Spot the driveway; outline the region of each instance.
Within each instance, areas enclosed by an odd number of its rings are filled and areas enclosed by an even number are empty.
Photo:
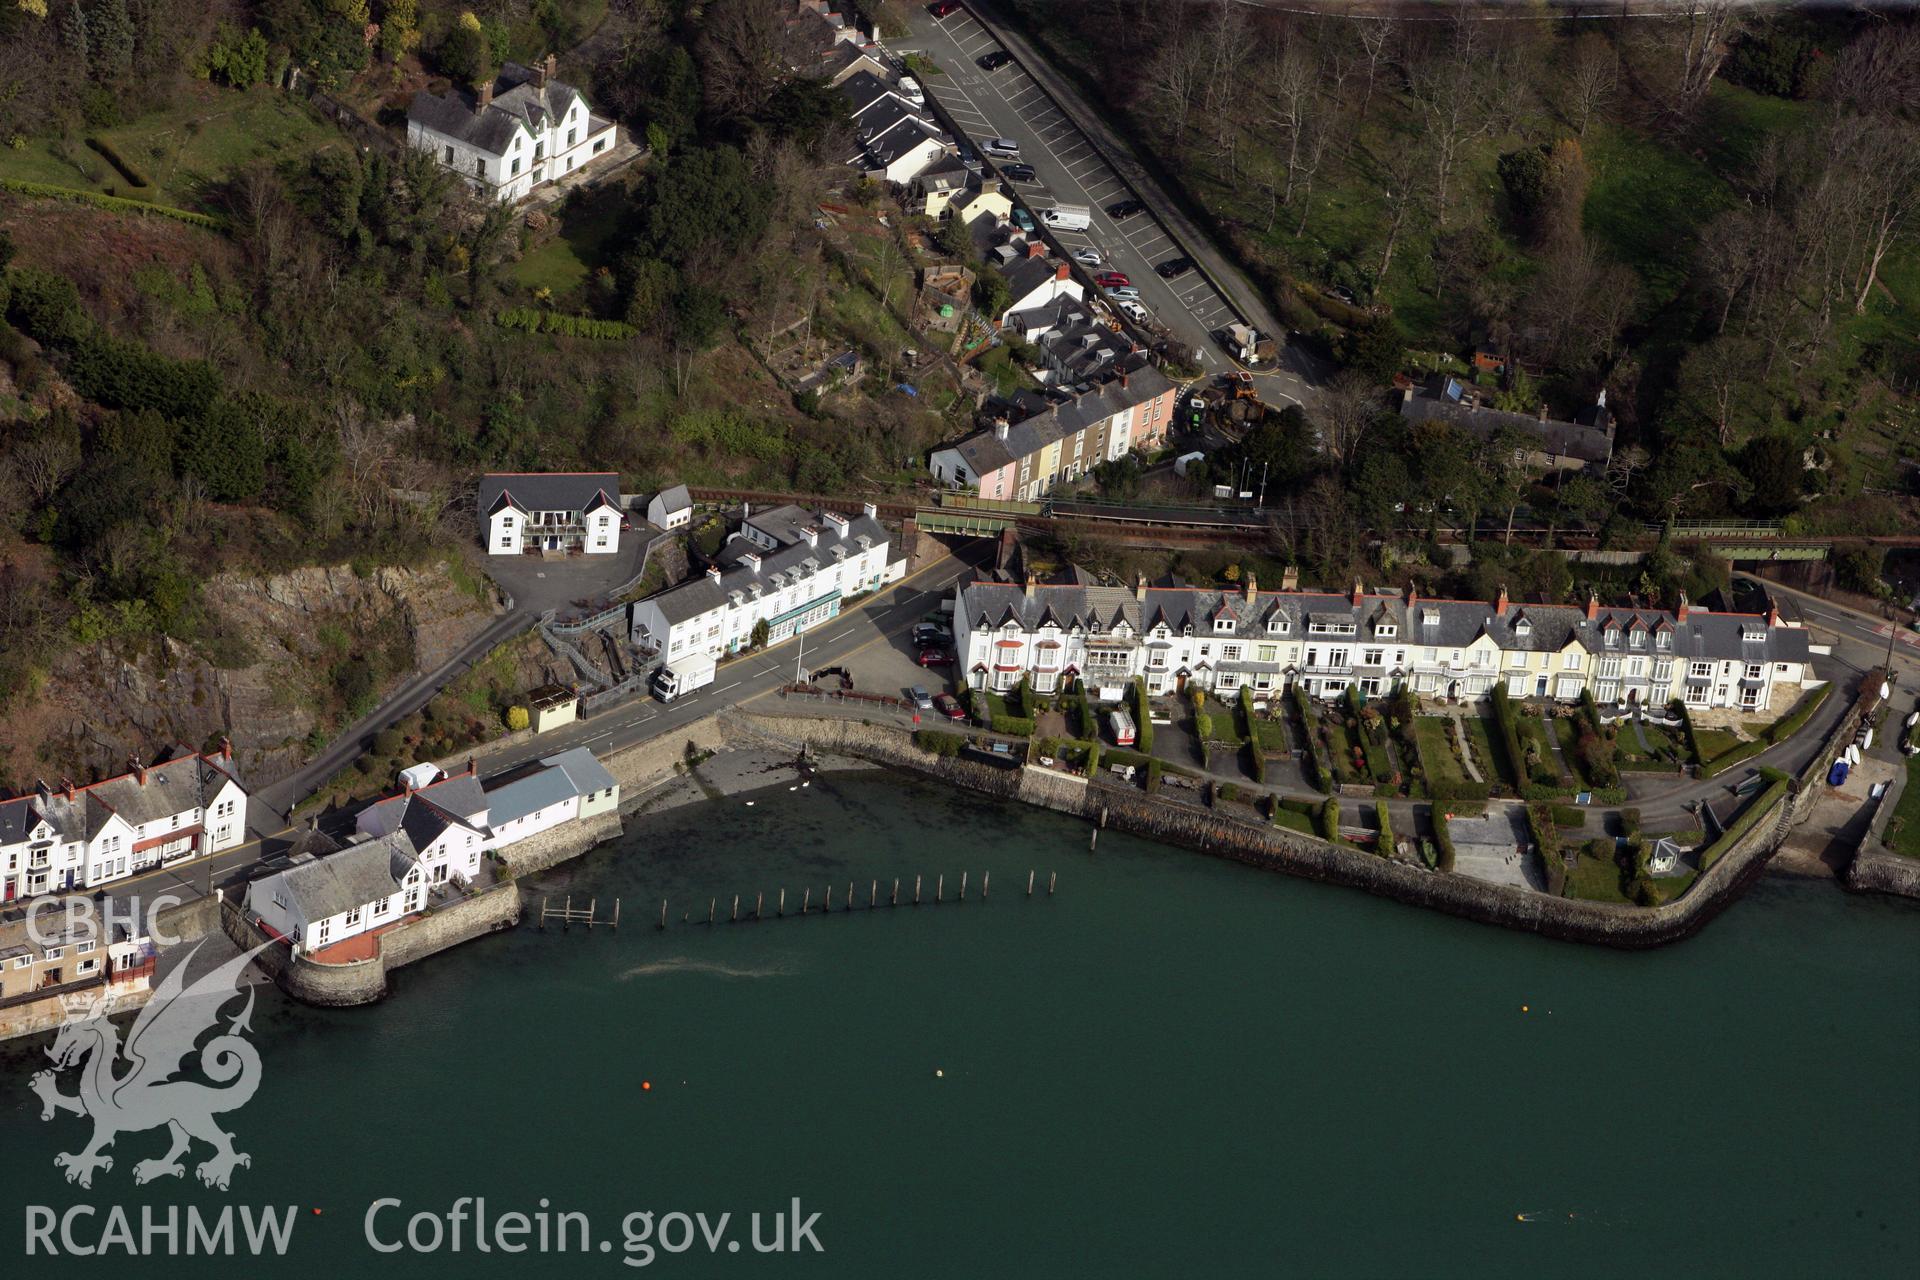
[[[1487,813],[1479,818],[1456,818],[1447,823],[1456,853],[1455,872],[1488,882],[1544,892],[1547,886],[1538,869],[1537,860],[1519,852],[1520,848],[1531,843],[1523,806],[1496,804],[1489,806]]]
[[[596,611],[609,599],[610,595],[640,574],[650,543],[663,532],[644,521],[636,521],[633,530],[621,534],[618,551],[605,555],[554,555],[484,556],[480,566],[512,600],[515,611],[532,618],[550,609],[555,610],[559,621],[567,621],[570,614],[584,616]]]

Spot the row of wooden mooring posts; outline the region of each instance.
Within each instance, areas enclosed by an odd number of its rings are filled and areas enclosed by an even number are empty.
[[[945,875],[936,876],[933,897],[929,900],[924,895],[924,875],[913,877],[910,899],[902,900],[902,879],[892,880],[885,905],[890,908],[966,902],[970,875],[962,872],[956,899],[946,899],[944,891]],[[733,895],[724,922],[731,923],[763,921],[766,893],[754,894],[750,909],[743,910],[744,895]],[[857,900],[857,882],[849,882],[839,911],[874,910],[881,906],[878,878],[870,882],[868,900],[863,904]],[[825,887],[821,908],[813,908],[811,887],[804,889],[798,915],[823,914],[836,910],[833,901],[834,885]],[[718,898],[710,897],[705,923],[710,926],[722,922]],[[775,918],[786,917],[788,890],[781,888],[775,896]],[[990,898],[991,885],[990,872],[982,874],[979,881],[979,897],[983,902]],[[1031,898],[1036,892],[1037,872],[1030,869],[1024,896]],[[668,928],[669,909],[667,901],[662,899],[658,929]],[[1045,887],[1046,896],[1052,897],[1057,888],[1057,872],[1050,872]],[[697,923],[690,913],[683,913],[682,923]]]
[[[604,925],[617,930],[619,925],[620,909],[620,899],[615,898],[611,917],[603,919],[597,916],[597,898],[590,898],[587,907],[575,909],[570,894],[562,907],[552,907],[548,899],[543,897],[539,917],[539,929],[544,930],[550,921],[559,923],[564,931],[576,923],[591,928]]]

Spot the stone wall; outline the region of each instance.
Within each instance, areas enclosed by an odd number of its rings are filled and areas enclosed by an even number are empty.
[[[217,888],[214,893],[155,912],[152,925],[157,937],[175,938],[184,943],[195,941],[222,930],[220,892]]]
[[[802,741],[820,750],[844,752],[890,766],[902,767],[995,796],[1019,799],[1167,843],[1316,880],[1341,884],[1478,921],[1569,940],[1633,948],[1658,946],[1690,936],[1732,902],[1759,875],[1786,832],[1796,806],[1792,791],[1707,870],[1678,902],[1653,909],[1559,898],[1418,868],[1281,829],[1153,800],[1141,793],[1096,783],[1081,788],[1032,769],[1012,771],[924,753],[903,731],[839,720],[735,714],[728,718],[738,732],[796,748]]]
[[[1885,847],[1886,830],[1907,783],[1907,770],[1903,768],[1897,771],[1878,802],[1878,807],[1842,881],[1848,889],[1860,892],[1877,892],[1912,898],[1920,898],[1920,860],[1895,853]]]
[[[0,1009],[0,1042],[56,1030],[68,1021],[67,1007],[62,995],[51,995]],[[105,988],[90,989],[74,999],[91,999],[102,989],[107,990],[112,998],[107,1012],[116,1015],[130,1012],[147,1004],[152,994],[150,977],[141,977],[137,981],[107,984]]]
[[[538,873],[582,854],[601,843],[622,835],[622,824],[618,813],[609,812],[566,823],[505,847],[497,855],[515,877]]]
[[[338,964],[325,964],[294,956],[288,946],[275,941],[259,952],[256,960],[290,996],[312,1005],[334,1007],[373,1003],[388,994],[389,972],[456,945],[515,925],[521,916],[517,887],[509,881],[381,934],[379,952],[369,959]],[[222,913],[223,928],[236,945],[248,951],[270,941],[269,936],[250,920],[239,906],[228,902]]]
[[[684,763],[690,746],[699,751],[717,751],[729,745],[731,739],[720,715],[707,717],[607,757],[601,762],[621,785],[621,809],[636,808],[647,792],[673,776],[676,767]]]

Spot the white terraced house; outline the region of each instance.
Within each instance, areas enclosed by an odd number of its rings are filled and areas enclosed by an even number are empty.
[[[1260,590],[1251,578],[1242,589],[1220,590],[1138,580],[1134,589],[1100,586],[1075,568],[1065,582],[1000,575],[956,588],[956,655],[969,685],[1004,692],[1028,676],[1037,692],[1052,693],[1077,675],[1103,699],[1117,698],[1131,679],[1143,676],[1150,695],[1177,692],[1194,685],[1231,696],[1244,684],[1259,693],[1302,687],[1312,698],[1336,698],[1352,685],[1371,697],[1404,683],[1421,696],[1467,701],[1485,697],[1502,684],[1512,697],[1574,702],[1588,688],[1599,703],[1660,706],[1677,697],[1691,707],[1780,711],[1812,683],[1808,634],[1769,608],[1768,614],[1714,613],[1681,600],[1676,610],[1604,607],[1592,596],[1585,607],[1513,604],[1504,592],[1494,601],[1428,600],[1415,593],[1369,593],[1357,582],[1350,594]]]
[[[623,514],[619,498],[619,477],[612,473],[493,473],[481,477],[476,498],[487,550],[494,555],[565,553],[610,554],[618,550]]]
[[[670,663],[699,653],[716,657],[749,648],[757,623],[768,623],[768,644],[778,643],[838,615],[844,601],[904,576],[905,560],[889,560],[890,540],[872,504],[865,504],[863,514],[854,518],[830,511],[811,513],[791,504],[751,515],[723,548],[707,574],[635,603],[631,633],[635,643]]]
[[[230,746],[223,744],[221,752],[204,754],[183,751],[152,767],[137,764],[126,774],[84,786],[64,782],[56,789],[41,783],[32,794],[0,802],[0,902],[82,887],[94,888],[195,855],[232,848],[245,840],[247,795],[234,770]]]
[[[580,91],[553,78],[556,58],[550,55],[535,67],[507,62],[497,77],[469,95],[455,88],[441,96],[423,91],[415,95],[408,108],[408,142],[466,180],[477,194],[507,202],[521,199],[540,186],[563,177],[614,149],[618,130],[613,122],[593,115]]]

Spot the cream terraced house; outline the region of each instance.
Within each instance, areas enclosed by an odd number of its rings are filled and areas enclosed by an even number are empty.
[[[969,685],[1004,692],[1028,676],[1038,692],[1051,693],[1078,676],[1102,699],[1116,699],[1136,675],[1155,696],[1196,686],[1232,697],[1245,685],[1262,694],[1299,687],[1313,698],[1333,698],[1356,686],[1364,696],[1383,695],[1402,683],[1421,696],[1471,702],[1503,685],[1512,697],[1574,702],[1588,688],[1601,703],[1661,706],[1676,697],[1691,707],[1764,710],[1797,696],[1811,679],[1808,633],[1777,615],[1709,612],[1681,600],[1676,610],[1604,607],[1592,596],[1585,607],[1513,604],[1504,591],[1494,602],[1422,599],[1416,592],[1370,593],[1357,583],[1349,594],[1259,590],[1256,581],[1227,591],[1139,580],[1132,590],[1098,585],[1077,568],[1062,582],[996,578],[959,586],[955,598],[956,654]]]
[[[534,67],[507,62],[497,77],[470,96],[454,88],[442,95],[421,91],[408,104],[407,142],[467,181],[477,194],[502,201],[518,201],[539,186],[561,178],[614,149],[618,130],[613,122],[593,115],[581,92],[553,78],[556,59],[551,55]]]
[[[865,504],[862,515],[851,517],[830,511],[813,513],[789,504],[751,515],[720,552],[707,574],[639,601],[632,608],[632,638],[637,645],[669,663],[698,654],[719,657],[749,648],[757,623],[767,623],[767,643],[776,644],[838,615],[844,602],[904,576],[905,560],[890,560],[890,539],[872,504]]]

